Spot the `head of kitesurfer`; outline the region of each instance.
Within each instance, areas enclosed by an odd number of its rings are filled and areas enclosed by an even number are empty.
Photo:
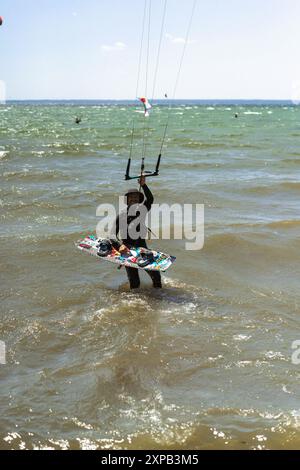
[[[135,189],[129,189],[125,195],[125,201],[128,207],[129,207],[135,204],[139,204],[139,203],[143,202],[144,198],[143,194],[137,189],[133,188]]]

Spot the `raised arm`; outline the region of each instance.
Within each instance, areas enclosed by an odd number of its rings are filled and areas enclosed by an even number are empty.
[[[143,189],[145,197],[144,204],[149,212],[150,209],[154,201],[154,198],[152,193],[147,185],[146,186],[145,178],[142,176],[139,181],[140,184]]]

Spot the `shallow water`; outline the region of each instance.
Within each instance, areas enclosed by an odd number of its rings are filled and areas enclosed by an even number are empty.
[[[73,243],[84,234],[93,232],[97,223],[96,208],[102,202],[115,203],[128,186],[123,180],[130,143],[130,125],[134,109],[123,104],[39,105],[6,105],[0,107],[1,307],[0,340],[7,342],[7,365],[0,365],[0,448],[179,448],[183,449],[238,448],[300,448],[299,365],[291,364],[292,342],[299,339],[300,222],[299,211],[300,179],[300,107],[273,105],[202,106],[190,104],[173,106],[167,145],[161,165],[161,176],[150,181],[156,202],[181,203],[196,202],[205,204],[205,245],[201,251],[185,251],[184,241],[150,241],[151,245],[178,256],[176,263],[164,276],[165,288],[161,291],[152,290],[147,276],[143,276],[143,287],[135,294],[128,290],[125,273],[76,251]],[[147,149],[148,169],[154,166],[168,109],[155,108],[149,122]],[[133,152],[137,171],[141,148],[142,128],[140,124]],[[73,124],[76,114],[83,117],[80,127]]]

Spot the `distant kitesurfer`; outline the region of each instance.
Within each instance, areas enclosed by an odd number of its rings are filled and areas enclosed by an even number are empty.
[[[77,124],[79,124],[81,122],[81,118],[80,117],[76,117],[75,122]]]
[[[143,190],[144,195],[137,189],[129,189],[125,195],[125,201],[128,207],[118,215],[115,221],[110,237],[113,246],[121,253],[127,252],[130,248],[139,247],[147,248],[146,240],[147,230],[145,223],[145,219],[146,215],[151,209],[154,199],[152,194],[145,182],[145,176],[140,176],[139,183]],[[131,290],[140,286],[139,272],[137,268],[126,267],[126,270]],[[158,288],[162,288],[161,279],[161,274],[157,271],[146,271],[151,278],[153,283],[153,287]],[[137,236],[135,239],[132,235],[130,226],[134,226]],[[134,216],[128,212],[134,207]],[[139,223],[135,226],[135,222],[138,217],[140,217]],[[120,231],[121,240],[117,237]]]
[[[144,109],[144,115],[145,117],[149,117],[149,112],[152,107],[147,98],[145,97],[140,97],[139,100],[143,103]]]
[[[238,118],[238,113],[235,113],[235,118]]]

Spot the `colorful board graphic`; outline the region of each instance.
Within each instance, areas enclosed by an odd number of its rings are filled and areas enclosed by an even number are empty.
[[[111,262],[122,266],[126,266],[144,270],[159,271],[165,271],[173,264],[176,259],[176,257],[157,251],[149,250],[141,247],[137,248],[133,248],[127,253],[121,253],[112,247],[106,252],[100,247],[107,245],[107,240],[92,235],[88,235],[84,239],[77,242],[76,245],[82,252],[89,254],[103,260]]]

